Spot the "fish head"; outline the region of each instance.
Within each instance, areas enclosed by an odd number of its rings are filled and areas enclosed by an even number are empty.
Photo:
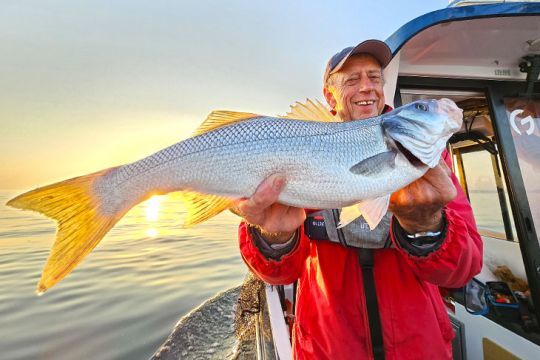
[[[443,98],[438,100],[432,99],[424,99],[415,101],[399,108],[394,111],[395,115],[416,125],[425,126],[432,128],[438,125],[444,125],[445,129],[433,129],[433,131],[452,131],[452,133],[456,131],[461,127],[463,111],[451,99]]]
[[[382,125],[387,136],[399,144],[423,163],[431,167],[435,167],[438,163],[441,155],[446,145],[446,143],[453,133],[460,129],[462,124],[462,111],[452,100],[443,98],[438,100],[420,100],[410,103],[382,116]]]

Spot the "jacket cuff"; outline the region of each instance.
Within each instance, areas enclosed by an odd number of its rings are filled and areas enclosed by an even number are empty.
[[[248,230],[253,240],[254,244],[263,256],[268,259],[278,261],[284,256],[292,252],[296,247],[298,243],[299,235],[299,230],[297,230],[293,236],[288,242],[284,244],[280,244],[281,246],[272,247],[263,237],[260,232],[256,227],[250,226],[248,224]]]
[[[424,257],[439,249],[445,240],[447,231],[447,221],[445,212],[443,210],[442,219],[443,224],[440,235],[433,237],[423,237],[412,239],[407,236],[408,234],[402,227],[399,222],[394,216],[392,220],[392,231],[395,240],[400,247],[411,255],[419,257]]]

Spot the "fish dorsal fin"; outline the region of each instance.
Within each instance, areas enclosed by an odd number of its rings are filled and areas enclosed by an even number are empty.
[[[196,136],[221,127],[239,122],[253,118],[260,117],[261,115],[250,113],[237,112],[221,110],[211,112],[208,116],[203,122],[195,131],[193,135]]]
[[[212,195],[188,191],[182,192],[182,199],[186,205],[188,214],[184,222],[184,227],[190,227],[203,222],[217,215],[232,206],[233,199]]]
[[[378,198],[365,200],[351,206],[343,208],[340,215],[340,221],[338,227],[339,228],[343,227],[355,220],[358,216],[363,216],[371,230],[375,229],[387,212],[389,203],[390,196],[388,195]]]
[[[333,115],[322,103],[317,100],[313,101],[307,98],[305,103],[297,102],[290,106],[290,111],[286,115],[281,117],[285,118],[303,120],[307,120],[323,122],[339,122],[340,120],[337,116]]]

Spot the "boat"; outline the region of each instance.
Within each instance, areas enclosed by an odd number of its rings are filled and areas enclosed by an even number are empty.
[[[464,109],[464,126],[449,140],[448,149],[453,156],[454,170],[471,203],[484,246],[484,265],[482,271],[464,289],[442,289],[449,317],[456,333],[453,343],[454,359],[536,359],[540,357],[540,185],[537,175],[540,171],[540,16],[540,1],[462,1],[452,1],[446,8],[425,14],[403,25],[385,41],[393,52],[393,59],[385,70],[385,94],[387,102],[399,106],[424,98],[450,98]],[[283,286],[262,285],[256,293],[259,305],[253,323],[256,328],[252,351],[258,359],[291,359],[290,325],[294,318],[295,286]]]

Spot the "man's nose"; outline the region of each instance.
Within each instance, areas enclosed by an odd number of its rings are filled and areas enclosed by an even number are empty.
[[[374,90],[375,87],[373,81],[369,78],[370,77],[366,75],[361,77],[359,85],[359,91],[362,92],[368,92]]]

